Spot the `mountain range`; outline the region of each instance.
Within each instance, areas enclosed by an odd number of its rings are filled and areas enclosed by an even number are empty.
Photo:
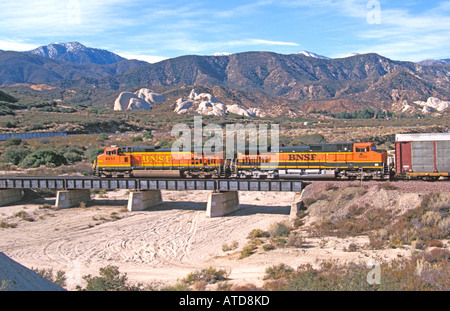
[[[332,59],[310,52],[304,51],[290,55],[267,52],[247,52],[234,54],[222,53],[209,56],[186,55],[151,64],[141,61],[124,59],[116,54],[104,50],[88,48],[78,42],[56,43],[25,52],[0,51],[0,84],[31,83],[46,83],[62,89],[100,89],[114,91],[134,91],[143,87],[166,89],[171,91],[187,86],[200,86],[218,88],[221,93],[230,95],[242,103],[256,101],[252,107],[263,105],[267,107],[282,103],[284,108],[289,106],[295,111],[303,111],[318,107],[338,111],[369,107],[377,109],[391,109],[393,104],[399,104],[398,109],[403,109],[404,105],[418,101],[426,102],[428,98],[435,97],[441,100],[450,100],[450,67],[449,60],[428,60],[418,63],[403,61],[395,61],[374,53],[352,55],[347,57]],[[219,98],[226,103],[229,99]]]

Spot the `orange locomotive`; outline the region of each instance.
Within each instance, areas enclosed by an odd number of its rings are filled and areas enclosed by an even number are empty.
[[[387,152],[383,150],[377,150],[374,143],[330,143],[326,144],[312,144],[308,146],[292,147],[280,147],[278,152],[269,152],[261,151],[256,154],[250,150],[238,154],[236,166],[236,175],[241,178],[249,177],[252,178],[295,178],[302,179],[325,178],[353,178],[360,177],[362,172],[364,178],[377,178],[384,179],[389,177],[389,169],[387,165]]]
[[[185,152],[174,152],[170,149],[160,149],[154,146],[122,147],[113,146],[105,149],[104,153],[98,156],[94,166],[96,176],[106,177],[128,177],[215,178],[295,178],[301,179],[318,178],[353,178],[360,177],[362,173],[364,178],[389,178],[389,169],[387,165],[387,152],[377,150],[374,143],[332,143],[330,144],[313,144],[309,146],[293,147],[280,147],[276,153],[267,148],[257,150],[247,149],[243,152],[239,152],[231,159],[224,159],[225,152],[221,151],[213,152],[209,154],[191,151]]]
[[[213,177],[219,177],[224,162],[221,158],[221,154],[216,153],[206,154],[194,152],[174,152],[170,149],[161,149],[157,146],[143,146],[121,147],[113,146],[105,149],[103,154],[99,155],[94,164],[95,175],[102,177],[175,177],[196,177],[200,178]]]

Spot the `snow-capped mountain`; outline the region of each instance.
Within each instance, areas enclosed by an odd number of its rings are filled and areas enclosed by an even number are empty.
[[[309,57],[317,58],[322,59],[329,59],[329,57],[324,56],[311,52],[306,51],[302,51],[296,54],[298,54],[303,55]]]
[[[213,53],[212,56],[228,56],[232,54],[233,53],[223,52],[215,52],[217,53]]]
[[[360,55],[359,53],[355,52],[351,53],[350,53],[341,57],[342,58],[346,58],[355,56]]]
[[[37,55],[53,59],[83,64],[88,63],[103,64],[101,65],[112,64],[127,59],[106,50],[93,48],[89,48],[78,42],[57,43],[50,44],[46,46],[42,46],[30,51],[24,52],[27,53]]]

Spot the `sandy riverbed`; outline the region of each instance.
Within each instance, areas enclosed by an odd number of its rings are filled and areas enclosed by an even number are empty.
[[[356,237],[341,239],[335,237],[307,238],[307,248],[283,248],[270,251],[260,251],[244,259],[238,259],[238,253],[246,243],[248,233],[254,229],[267,230],[272,223],[289,220],[290,206],[294,198],[294,193],[260,192],[240,192],[240,210],[227,216],[218,218],[205,218],[205,212],[208,192],[196,191],[188,192],[162,191],[163,203],[154,209],[140,212],[130,212],[126,210],[128,196],[127,191],[121,190],[93,196],[93,200],[87,206],[63,210],[54,210],[44,206],[54,204],[54,198],[38,199],[31,203],[0,207],[0,221],[18,224],[15,228],[0,228],[0,251],[26,267],[42,268],[66,271],[67,288],[72,291],[76,285],[85,286],[81,277],[88,274],[97,275],[99,268],[109,265],[118,266],[121,273],[127,273],[130,282],[174,284],[196,269],[211,267],[228,269],[231,273],[230,282],[234,284],[251,283],[261,287],[265,268],[280,263],[284,263],[293,267],[306,263],[315,265],[327,260],[336,260],[340,262],[368,262],[372,260],[387,260],[409,255],[411,251],[406,247],[397,249],[348,251],[348,245],[355,243],[362,246],[369,242],[367,237]],[[221,249],[224,243],[230,244],[235,240],[239,248],[226,252]],[[15,216],[18,211],[24,211],[35,221],[28,221]],[[319,182],[310,193],[324,190]],[[448,183],[442,191],[450,191]],[[423,191],[428,191],[422,186],[418,187]]]

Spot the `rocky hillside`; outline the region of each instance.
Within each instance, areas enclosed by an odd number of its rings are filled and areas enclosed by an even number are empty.
[[[67,79],[67,81],[75,80],[80,78],[87,79],[98,79],[108,76],[122,74],[133,68],[140,66],[147,65],[148,63],[136,60],[125,60],[110,64],[104,65],[89,63],[79,64],[26,53],[9,51],[0,52],[0,84],[33,83],[37,84],[44,83],[51,83]]]
[[[105,89],[126,89],[144,85],[153,87],[160,86],[202,85],[207,86],[218,86],[253,94],[261,94],[275,98],[287,99],[296,103],[296,109],[310,107],[325,107],[335,110],[356,110],[365,107],[388,109],[395,103],[405,103],[412,104],[417,101],[427,101],[430,96],[445,101],[450,100],[450,66],[423,66],[410,62],[393,61],[376,54],[357,55],[339,59],[325,59],[310,57],[300,54],[284,55],[266,52],[249,52],[222,56],[184,56],[137,68],[125,74],[106,77],[95,81],[82,79],[75,82],[76,85],[93,86]]]

